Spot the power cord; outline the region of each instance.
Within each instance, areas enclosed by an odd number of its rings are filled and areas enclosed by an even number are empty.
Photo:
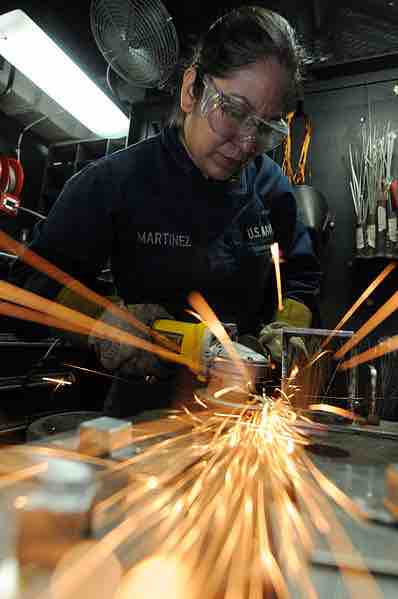
[[[45,115],[37,119],[23,128],[19,135],[16,147],[16,155],[18,162],[21,162],[20,158],[21,154],[21,147],[24,135],[28,131],[38,124],[44,121],[49,119],[50,117],[49,115]],[[60,109],[54,114],[56,115],[64,113],[65,111],[64,109]]]

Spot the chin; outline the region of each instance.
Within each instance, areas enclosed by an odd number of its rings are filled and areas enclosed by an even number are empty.
[[[216,164],[212,164],[210,168],[208,168],[206,174],[209,178],[220,181],[225,181],[229,179],[236,174],[237,170],[238,169],[224,168],[221,166]]]
[[[232,177],[233,173],[231,172],[222,172],[224,173],[219,172],[216,174],[210,175],[211,178],[215,180],[222,181],[226,181]]]

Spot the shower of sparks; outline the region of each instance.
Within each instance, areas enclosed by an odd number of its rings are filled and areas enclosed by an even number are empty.
[[[223,326],[201,296],[194,292],[189,298],[191,305],[226,349],[241,375],[241,389],[231,388],[209,398],[196,398],[201,411],[191,413],[187,408],[171,417],[171,434],[161,421],[148,425],[148,431],[134,439],[141,442],[151,440],[151,445],[129,459],[117,464],[76,454],[72,457],[107,467],[97,476],[105,485],[124,472],[130,481],[118,491],[96,503],[92,512],[92,524],[96,539],[72,567],[57,571],[51,583],[51,590],[41,589],[37,597],[64,599],[83,596],[84,583],[117,552],[123,554],[126,575],[114,598],[156,599],[161,594],[174,599],[186,598],[199,599],[205,594],[207,599],[262,599],[266,597],[289,598],[291,585],[300,590],[301,596],[311,599],[318,597],[311,580],[311,555],[318,534],[325,536],[335,556],[355,552],[334,514],[331,501],[358,520],[365,519],[362,511],[314,466],[304,449],[311,439],[303,432],[310,418],[301,418],[292,405],[296,390],[292,373],[287,391],[271,397],[251,394],[250,378]],[[156,353],[161,357],[190,366],[184,357],[84,315],[4,282],[0,282],[1,311],[10,315],[85,334],[95,326],[97,335],[131,344]],[[90,290],[0,231],[0,245],[85,298],[129,319],[130,314]],[[373,578],[367,575],[367,599],[381,598]],[[274,259],[278,291],[278,308],[282,308],[282,299],[279,260]],[[384,319],[398,306],[397,293],[383,308]],[[348,585],[356,572],[339,563]],[[46,448],[43,462],[64,452]],[[167,585],[155,585],[163,571],[168,576]],[[241,398],[246,397],[246,405],[236,404],[235,392]],[[379,316],[379,310],[363,335],[367,334]],[[358,554],[355,561],[366,573],[366,568]],[[342,357],[348,350],[345,345],[335,356]],[[148,333],[148,329],[138,321],[133,324]],[[163,339],[151,334],[153,340],[165,344]],[[166,434],[161,441],[153,442],[154,437]],[[324,410],[333,411],[334,406],[323,406]],[[352,597],[360,597],[353,589]]]
[[[189,598],[259,599],[267,597],[289,598],[291,585],[299,589],[303,597],[318,598],[311,581],[310,561],[315,535],[324,535],[336,556],[355,553],[334,515],[330,500],[359,520],[364,518],[360,509],[314,466],[303,450],[310,440],[300,429],[300,420],[285,396],[277,398],[257,398],[260,410],[243,409],[221,414],[213,410],[191,413],[186,410],[180,415],[185,425],[191,416],[190,429],[158,442],[132,458],[116,465],[104,474],[105,481],[122,472],[128,472],[130,483],[120,491],[97,503],[93,512],[93,526],[100,540],[70,569],[57,574],[51,586],[58,599],[68,599],[78,593],[79,585],[113,554],[121,552],[126,563],[126,575],[115,597],[121,599],[128,597],[154,599],[159,596],[159,573],[164,571],[167,576],[163,581],[164,594],[171,599]],[[369,574],[367,582],[367,598],[380,598],[377,587]],[[355,573],[339,564],[349,583]],[[366,571],[359,555],[355,561]],[[113,528],[102,537],[101,530],[108,530],[111,523]]]
[[[280,268],[280,261],[279,244],[274,242],[271,246],[271,253],[274,265],[277,288],[278,309],[280,312],[283,308],[282,291],[281,275]]]

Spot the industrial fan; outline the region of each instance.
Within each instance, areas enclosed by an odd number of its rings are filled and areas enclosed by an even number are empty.
[[[178,37],[171,17],[160,0],[92,0],[90,14],[92,32],[96,42],[109,67],[127,82],[141,88],[163,88],[173,72],[178,59],[179,49]]]

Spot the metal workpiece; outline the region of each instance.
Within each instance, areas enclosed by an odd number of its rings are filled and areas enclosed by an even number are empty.
[[[282,391],[288,394],[292,379],[291,377],[295,363],[296,356],[289,342],[290,338],[298,336],[304,341],[311,363],[304,368],[300,368],[294,379],[294,385],[301,390],[295,396],[295,401],[299,402],[298,408],[307,407],[312,404],[330,404],[345,408],[354,413],[357,407],[357,389],[358,385],[356,368],[345,371],[339,369],[341,361],[335,359],[335,353],[353,336],[353,331],[345,330],[338,331],[334,330],[313,328],[299,328],[287,327],[282,329],[282,350],[281,379]],[[348,351],[344,359],[348,359],[352,356],[352,352]]]
[[[79,451],[85,454],[103,456],[109,456],[123,449],[132,444],[132,427],[131,422],[124,420],[104,416],[86,421],[79,425]]]

